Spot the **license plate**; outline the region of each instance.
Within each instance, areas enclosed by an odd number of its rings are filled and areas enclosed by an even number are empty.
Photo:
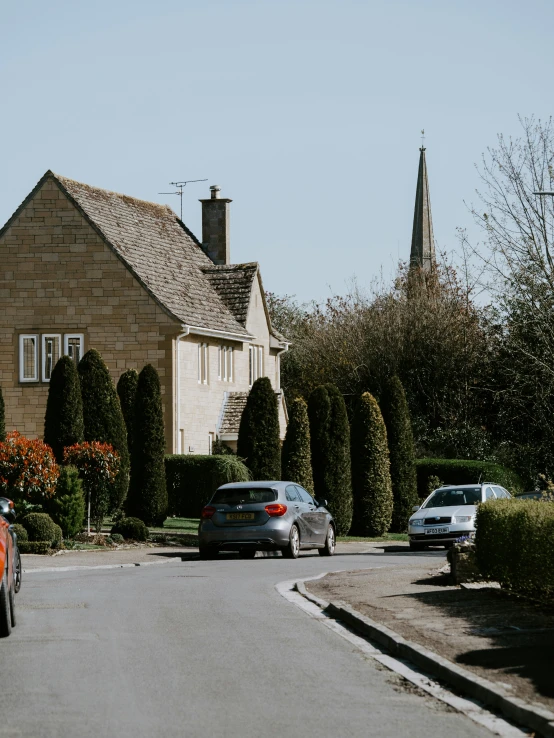
[[[436,528],[429,528],[425,530],[425,534],[435,534],[433,535],[439,534],[448,533],[450,528],[446,527],[438,527]]]
[[[226,515],[226,520],[252,520],[256,517],[254,513],[230,513]]]

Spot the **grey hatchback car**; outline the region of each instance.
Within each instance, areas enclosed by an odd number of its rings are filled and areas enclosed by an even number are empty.
[[[335,550],[335,522],[326,507],[326,500],[316,501],[304,488],[292,482],[282,481],[263,481],[225,484],[217,489],[210,501],[202,510],[198,533],[200,558],[211,559],[221,551],[238,551],[243,558],[253,558],[257,550],[280,551],[286,558],[297,558],[300,550],[317,549],[320,555],[331,556]]]

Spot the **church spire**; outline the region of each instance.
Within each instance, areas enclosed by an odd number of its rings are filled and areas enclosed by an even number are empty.
[[[429,187],[425,155],[425,146],[420,147],[420,154],[417,184],[410,258],[410,267],[419,267],[425,272],[431,271],[435,264],[435,250],[432,221]]]

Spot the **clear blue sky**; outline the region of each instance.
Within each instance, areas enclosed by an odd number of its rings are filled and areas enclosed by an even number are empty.
[[[472,200],[477,181],[474,164],[499,132],[518,133],[517,114],[547,117],[552,113],[554,4],[547,0],[262,0],[51,0],[47,3],[30,0],[1,4],[0,92],[0,220],[3,224],[47,169],[93,185],[170,205],[178,212],[178,198],[159,194],[173,180],[206,178],[210,181],[186,187],[183,220],[200,236],[200,197],[208,196],[208,185],[217,183],[232,200],[231,249],[233,262],[259,260],[266,288],[305,300],[345,291],[350,276],[366,285],[382,268],[390,274],[398,258],[409,256],[420,130],[425,127],[435,235],[440,248],[454,248],[456,227],[471,224],[463,200]]]

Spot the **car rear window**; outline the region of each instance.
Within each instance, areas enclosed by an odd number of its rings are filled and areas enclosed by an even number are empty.
[[[225,489],[220,489],[216,491],[211,501],[212,504],[227,504],[231,505],[249,503],[263,503],[272,502],[277,499],[277,495],[276,491],[270,488],[229,488]]]
[[[466,505],[472,505],[481,502],[481,487],[466,489],[452,489],[436,490],[433,494],[422,507],[424,508],[443,507]]]

